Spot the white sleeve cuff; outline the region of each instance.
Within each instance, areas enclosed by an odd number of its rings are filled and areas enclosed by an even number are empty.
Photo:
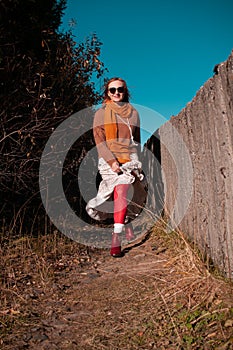
[[[138,158],[138,154],[136,153],[131,153],[130,156],[130,160],[133,161],[138,161],[139,159]]]

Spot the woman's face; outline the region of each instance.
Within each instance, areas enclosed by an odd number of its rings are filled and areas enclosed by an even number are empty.
[[[124,96],[125,89],[124,84],[122,81],[116,80],[110,83],[108,87],[108,95],[110,99],[114,102],[121,102],[123,100]]]

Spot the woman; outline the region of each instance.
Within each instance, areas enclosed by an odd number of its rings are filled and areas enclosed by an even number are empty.
[[[122,254],[119,234],[125,229],[125,233],[127,241],[132,241],[135,237],[131,223],[125,225],[126,221],[127,207],[128,200],[127,196],[131,184],[135,183],[135,177],[138,171],[142,167],[138,159],[138,147],[140,150],[140,119],[137,111],[129,102],[129,92],[126,83],[123,79],[117,77],[111,79],[106,83],[104,91],[104,104],[95,114],[93,126],[93,132],[99,158],[98,168],[102,178],[96,198],[89,201],[86,208],[89,215],[98,220],[104,218],[104,214],[109,214],[112,210],[114,221],[114,229],[112,235],[112,240],[110,254],[114,257],[120,257]],[[107,200],[113,195],[113,208],[111,209],[110,204]]]

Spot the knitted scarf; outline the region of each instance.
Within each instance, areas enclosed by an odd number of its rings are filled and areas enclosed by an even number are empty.
[[[104,121],[106,140],[108,146],[110,150],[114,153],[117,158],[119,162],[124,163],[130,160],[128,147],[130,142],[130,139],[127,146],[126,143],[119,143],[117,140],[117,132],[116,113],[122,118],[129,118],[133,110],[132,104],[128,103],[123,103],[119,105],[111,101],[106,103]]]

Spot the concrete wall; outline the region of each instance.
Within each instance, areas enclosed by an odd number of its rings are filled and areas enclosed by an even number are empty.
[[[172,227],[176,226],[197,244],[213,261],[227,277],[233,278],[233,50],[228,59],[217,67],[216,72],[197,93],[193,100],[176,116],[172,117],[168,122],[159,129],[161,145],[161,162],[165,196],[165,208],[170,217]]]

